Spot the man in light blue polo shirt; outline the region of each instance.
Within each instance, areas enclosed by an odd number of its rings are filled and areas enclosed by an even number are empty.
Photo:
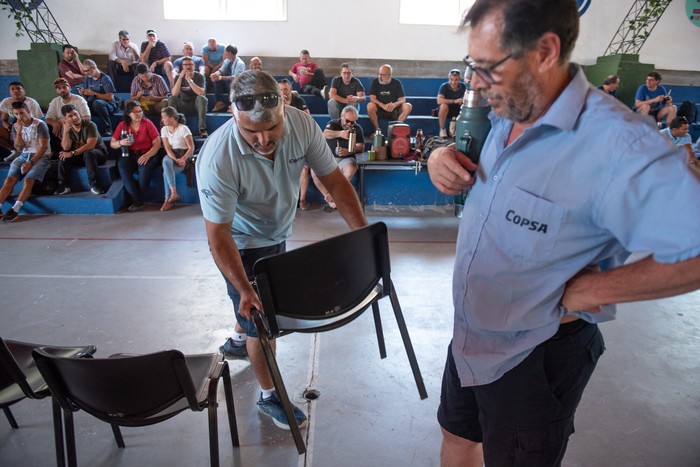
[[[470,85],[488,99],[492,128],[477,164],[452,148],[436,149],[429,158],[429,175],[441,192],[453,195],[470,188],[459,230],[453,282],[454,329],[445,367],[438,418],[443,434],[441,465],[503,465],[558,466],[562,463],[579,400],[605,345],[596,323],[615,319],[614,304],[669,296],[700,288],[700,182],[685,165],[682,151],[669,144],[648,118],[632,113],[621,104],[594,90],[579,67],[568,62],[580,28],[576,2],[537,0],[477,0],[463,22],[469,29],[467,65],[474,71]],[[651,252],[651,256],[634,263],[614,268],[629,252]]]
[[[355,191],[339,169],[319,127],[309,115],[283,104],[275,78],[263,71],[249,70],[239,75],[232,84],[231,91],[233,118],[210,136],[200,151],[196,168],[201,204],[211,251],[217,265],[225,278],[238,323],[247,336],[246,347],[254,373],[261,387],[261,395],[258,404],[259,411],[269,416],[278,427],[289,430],[288,422],[274,388],[251,316],[251,309],[263,310],[260,300],[250,282],[255,261],[262,257],[285,251],[285,241],[291,234],[299,193],[300,174],[305,162],[315,171],[336,200],[340,213],[352,229],[362,227],[366,222]],[[295,417],[300,425],[305,424],[306,416],[295,406]]]

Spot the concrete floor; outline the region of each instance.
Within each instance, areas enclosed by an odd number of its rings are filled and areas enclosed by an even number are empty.
[[[290,435],[256,413],[257,386],[247,361],[230,361],[242,448],[231,450],[224,410],[219,409],[222,465],[263,466],[438,466],[441,435],[435,417],[445,352],[451,334],[450,285],[457,221],[446,208],[401,209],[374,207],[367,210],[369,222],[385,221],[389,228],[394,279],[430,398],[420,401],[388,303],[382,303],[389,358],[380,361],[370,313],[342,329],[318,335],[290,335],[280,340],[278,353],[282,372],[293,399],[309,414],[308,454],[298,457]],[[184,206],[163,214],[152,207],[142,212],[107,216],[22,216],[20,223],[0,225],[0,291],[0,335],[6,338],[55,344],[96,344],[98,357],[120,352],[144,353],[174,347],[186,353],[215,352],[231,330],[232,310],[224,285],[211,259],[198,206]],[[564,465],[571,467],[616,466],[700,466],[700,408],[700,292],[681,297],[621,307],[619,320],[601,326],[608,346],[579,407],[575,429]],[[85,466],[208,466],[207,415],[188,411],[165,423],[143,428],[123,428],[127,449],[117,449],[108,426],[81,412],[76,415],[78,462]],[[25,400],[12,407],[21,429],[13,430],[0,414],[0,466],[53,466],[54,456],[50,402]],[[346,231],[340,216],[316,210],[299,212],[289,249]],[[309,386],[320,391],[320,399],[306,403],[300,393]]]

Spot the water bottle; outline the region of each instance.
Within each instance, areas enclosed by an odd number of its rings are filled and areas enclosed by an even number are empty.
[[[129,157],[129,150],[128,146],[122,144],[121,149],[121,153],[122,157]],[[126,129],[122,129],[121,136],[121,140],[128,138],[128,135]]]
[[[347,131],[349,131],[348,136],[348,151],[350,154],[354,154],[355,152],[356,138],[356,134],[354,126]]]
[[[416,132],[415,141],[415,149],[419,151],[423,151],[423,133],[422,129],[418,129]]]

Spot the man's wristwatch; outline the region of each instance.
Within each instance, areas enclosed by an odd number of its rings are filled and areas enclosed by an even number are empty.
[[[71,152],[71,157],[75,155],[75,150],[74,150],[72,151]]]

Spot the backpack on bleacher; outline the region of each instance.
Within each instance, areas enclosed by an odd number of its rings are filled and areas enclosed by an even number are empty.
[[[691,124],[696,122],[697,118],[697,109],[695,103],[691,101],[687,100],[680,105],[677,115],[677,117],[685,117],[687,121]]]

